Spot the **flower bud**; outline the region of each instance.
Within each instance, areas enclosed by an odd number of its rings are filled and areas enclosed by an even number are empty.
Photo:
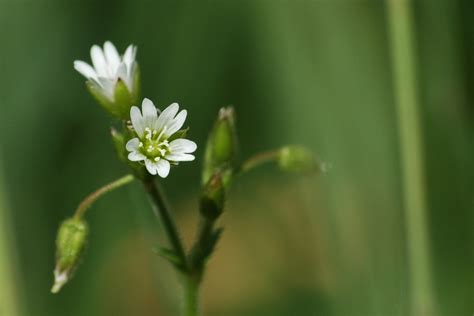
[[[237,137],[235,131],[235,116],[233,107],[225,107],[220,109],[217,119],[209,136],[206,148],[202,183],[206,184],[216,170],[220,170],[223,178],[224,184],[227,184],[230,179],[234,167],[235,167],[237,152]]]
[[[279,150],[278,159],[278,163],[281,169],[288,171],[306,173],[314,172],[319,170],[319,164],[312,152],[309,149],[302,146],[285,146]]]
[[[72,276],[79,263],[87,241],[88,229],[86,222],[81,219],[71,218],[64,221],[61,225],[58,231],[56,243],[56,266],[54,272],[54,278],[55,276],[54,284],[51,290],[53,293],[57,293],[61,288]]]
[[[225,193],[224,186],[221,175],[217,173],[213,175],[204,188],[200,201],[200,209],[201,215],[207,219],[212,221],[217,219],[221,215],[223,211],[225,198]]]

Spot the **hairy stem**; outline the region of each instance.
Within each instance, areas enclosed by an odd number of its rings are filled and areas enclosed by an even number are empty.
[[[179,258],[184,269],[187,265],[187,260],[183,245],[182,244],[180,236],[174,220],[172,217],[166,202],[162,193],[159,188],[153,180],[153,178],[147,178],[142,181],[146,191],[149,195],[153,210],[156,216],[160,218],[165,230],[168,239],[175,253]]]
[[[184,310],[183,315],[186,316],[196,316],[200,315],[199,296],[200,281],[199,278],[195,277],[191,274],[185,275],[184,286],[184,307],[183,305]]]
[[[80,203],[75,212],[74,217],[78,219],[82,217],[89,207],[98,199],[105,194],[127,184],[133,181],[134,179],[133,175],[127,175],[120,178],[100,188],[89,195]]]
[[[253,156],[248,159],[241,165],[240,170],[241,172],[245,172],[265,163],[272,162],[277,160],[279,156],[280,150],[269,150],[271,151],[267,151],[259,153]]]
[[[398,119],[403,182],[404,205],[406,222],[411,289],[412,316],[425,315],[434,315],[435,312],[431,281],[431,275],[429,259],[429,246],[426,214],[427,210],[425,198],[424,167],[422,144],[422,134],[420,120],[417,90],[414,34],[411,9],[411,2],[407,0],[387,0],[389,30],[393,68],[395,96],[398,115]]]

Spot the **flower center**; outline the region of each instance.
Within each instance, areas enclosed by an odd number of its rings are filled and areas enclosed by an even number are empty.
[[[145,128],[145,133],[141,140],[139,144],[139,151],[151,160],[158,161],[171,151],[169,149],[169,144],[168,140],[163,136],[166,130],[166,126],[160,131],[153,129]]]

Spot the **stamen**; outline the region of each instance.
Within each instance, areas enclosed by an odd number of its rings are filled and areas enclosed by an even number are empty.
[[[143,142],[140,142],[139,145],[139,147],[143,147]]]
[[[161,138],[163,134],[164,134],[167,128],[167,126],[164,126],[159,135],[160,136],[158,136],[156,141],[158,142]]]
[[[156,162],[157,162],[162,158],[158,157],[155,157],[154,160]]]
[[[169,142],[166,140],[164,140],[164,141],[158,144],[158,146],[162,146],[169,147]]]

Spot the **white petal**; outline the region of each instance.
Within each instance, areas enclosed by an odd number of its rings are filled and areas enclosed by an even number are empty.
[[[157,171],[159,176],[163,178],[165,178],[168,176],[170,169],[170,164],[167,160],[163,159],[160,159],[156,164]]]
[[[187,116],[187,112],[186,110],[182,110],[171,122],[167,127],[168,127],[165,134],[169,137],[170,136],[179,130],[183,125],[185,121]]]
[[[172,141],[171,141],[169,145],[169,148],[172,154],[189,153],[193,153],[197,148],[197,144],[194,142],[187,139],[177,139]]]
[[[146,160],[146,156],[141,153],[137,152],[138,151],[133,151],[128,154],[128,159],[131,161],[141,161]]]
[[[126,65],[126,75],[122,78],[125,82],[130,92],[131,91],[132,92],[134,88],[135,75],[136,63],[134,63],[130,66],[128,66],[124,63],[126,62],[121,62]]]
[[[171,121],[177,113],[179,109],[179,105],[177,103],[173,103],[164,110],[161,113],[157,120],[155,125],[155,129],[159,130],[165,126],[168,126],[171,122]]]
[[[172,153],[165,156],[165,159],[172,161],[193,161],[195,158],[195,156],[191,154],[179,153]]]
[[[126,63],[121,63],[116,71],[116,77],[122,79],[127,85],[128,88],[127,79],[127,68],[125,64]]]
[[[117,70],[120,64],[120,57],[115,46],[109,41],[104,42],[104,53],[108,66],[108,71],[111,76],[116,76]]]
[[[93,67],[86,63],[82,61],[76,60],[78,61],[74,61],[74,68],[85,77],[88,79],[92,78],[94,79],[98,78],[97,77],[96,73]]]
[[[130,111],[130,115],[133,127],[140,138],[143,136],[144,130],[145,128],[142,116],[139,108],[135,106],[133,106]]]
[[[129,151],[137,151],[139,147],[140,140],[139,139],[135,137],[135,138],[129,140],[126,144],[126,149]]]
[[[90,53],[92,62],[98,76],[107,77],[109,77],[106,60],[103,53],[102,49],[98,46],[97,45],[93,45]]]
[[[155,163],[148,159],[147,160],[146,158],[145,163],[146,168],[150,174],[155,175],[157,174],[157,170],[156,165]]]
[[[130,68],[135,60],[136,52],[136,47],[133,45],[129,45],[126,50],[123,57],[123,62],[125,62],[129,68]]]
[[[146,127],[153,127],[154,124],[157,119],[158,116],[156,108],[151,100],[147,98],[144,98],[142,102],[142,111],[144,123]]]

